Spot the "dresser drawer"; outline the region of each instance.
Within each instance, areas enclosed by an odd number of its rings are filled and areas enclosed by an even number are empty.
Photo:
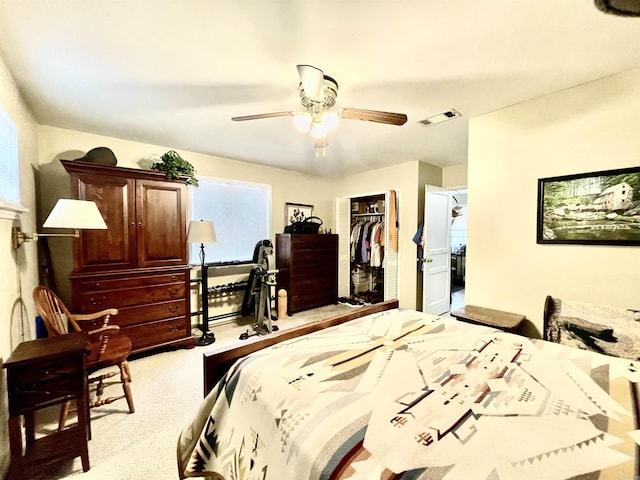
[[[327,282],[321,285],[316,285],[312,279],[294,283],[295,288],[292,287],[289,293],[289,313],[313,307],[337,303],[338,296],[337,293],[337,286],[335,282]]]
[[[164,302],[153,304],[119,308],[119,313],[111,318],[109,323],[115,325],[124,326],[128,326],[181,316],[184,316],[188,310],[186,298],[179,300]],[[102,324],[101,319],[97,319],[92,322],[93,328],[99,328]]]
[[[185,299],[175,301],[163,302],[155,304],[121,308],[118,315],[114,318],[114,322],[118,325],[123,326],[127,326],[144,323],[181,316],[182,318],[187,312],[187,303]]]
[[[9,372],[10,396],[10,411],[13,416],[28,410],[49,404],[58,402],[80,395],[84,386],[83,359],[77,354],[75,358],[57,359],[43,363],[31,364],[27,366],[14,368]]]
[[[335,250],[323,249],[314,250],[310,249],[308,250],[296,250],[292,256],[292,262],[296,267],[309,265],[316,266],[326,264],[331,264],[331,262],[335,261]]]
[[[291,237],[291,247],[295,250],[310,249],[315,250],[321,248],[334,248],[337,244],[337,235],[315,234],[293,234]]]
[[[298,265],[290,271],[290,281],[293,288],[297,288],[297,282],[306,282],[306,283],[319,286],[320,288],[330,280],[337,284],[337,265],[330,263],[323,263],[318,265],[308,264]]]
[[[80,309],[84,312],[94,312],[98,310],[109,308],[118,308],[148,304],[182,299],[186,299],[186,288],[184,282],[157,285],[133,287],[124,289],[84,292],[80,294]]]
[[[179,282],[184,282],[186,273],[169,273],[157,275],[148,275],[120,277],[101,277],[88,279],[77,282],[77,286],[84,292],[99,292],[107,290],[127,289],[136,287],[140,287]]]
[[[190,334],[190,327],[186,318],[182,317],[137,325],[124,327],[120,331],[131,338],[133,345],[133,350],[137,351],[148,347],[179,339],[183,339]]]

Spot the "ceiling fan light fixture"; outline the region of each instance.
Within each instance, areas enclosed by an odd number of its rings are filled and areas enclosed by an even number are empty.
[[[305,113],[297,114],[293,116],[294,124],[297,130],[303,133],[309,133],[313,120],[312,116],[306,112]]]
[[[310,134],[312,138],[316,139],[320,139],[326,136],[327,131],[325,126],[321,121],[319,122],[314,121],[311,127]]]
[[[322,93],[309,93],[302,80],[299,85],[299,93],[301,104],[306,108],[322,108],[327,109],[335,105],[338,91],[338,84],[334,79],[326,75],[323,75],[318,91]]]
[[[337,128],[339,122],[339,118],[337,112],[324,112],[321,116],[321,120],[327,133],[332,131]]]
[[[328,144],[327,138],[324,136],[319,138],[315,138],[314,141],[315,157],[317,158],[326,156],[326,147]]]
[[[310,132],[312,137],[316,138],[320,138],[331,132],[337,128],[339,119],[337,113],[333,112],[324,112],[320,114],[314,115],[313,121]]]
[[[308,132],[314,140],[316,157],[325,156],[327,143],[327,135],[337,127],[340,118],[373,122],[390,125],[404,125],[407,121],[407,115],[405,114],[374,110],[350,108],[343,108],[336,112],[329,112],[330,108],[335,105],[338,91],[338,82],[333,78],[324,74],[322,70],[310,65],[298,64],[297,68],[300,79],[299,92],[301,103],[305,110],[304,112],[287,111],[232,117],[232,121],[240,122],[244,121],[289,116],[293,116],[295,128],[302,132]]]

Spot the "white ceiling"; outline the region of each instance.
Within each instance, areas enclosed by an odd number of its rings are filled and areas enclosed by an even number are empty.
[[[0,0],[0,53],[39,123],[322,175],[339,175],[417,160],[444,167],[466,162],[468,118],[556,91],[640,66],[640,18],[616,17],[597,11],[592,0],[204,0]],[[286,110],[300,110],[296,64],[313,64],[338,81],[340,88],[335,108],[350,107],[406,113],[409,121],[401,127],[344,119],[330,138],[325,158],[316,159],[311,138],[294,130],[291,117],[232,123],[230,117]],[[453,107],[464,116],[426,129],[415,122]]]

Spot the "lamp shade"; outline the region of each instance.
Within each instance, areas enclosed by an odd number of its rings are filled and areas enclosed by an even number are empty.
[[[107,226],[95,202],[83,200],[65,199],[59,199],[42,226],[48,228],[90,229],[107,229]]]
[[[188,243],[215,243],[217,240],[213,222],[202,220],[196,221],[192,220],[189,225],[187,240]]]

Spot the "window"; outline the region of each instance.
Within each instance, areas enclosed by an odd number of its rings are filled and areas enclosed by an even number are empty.
[[[21,212],[26,211],[20,206],[19,173],[18,145],[17,130],[13,123],[7,114],[0,107],[0,210],[7,210],[15,212]]]
[[[214,262],[245,261],[252,260],[255,246],[260,240],[269,239],[271,189],[270,185],[198,177],[199,187],[191,189],[191,205],[192,209],[191,220],[213,220],[218,243],[205,245],[207,263]],[[197,264],[199,259],[200,244],[192,244],[189,251],[190,263]]]

